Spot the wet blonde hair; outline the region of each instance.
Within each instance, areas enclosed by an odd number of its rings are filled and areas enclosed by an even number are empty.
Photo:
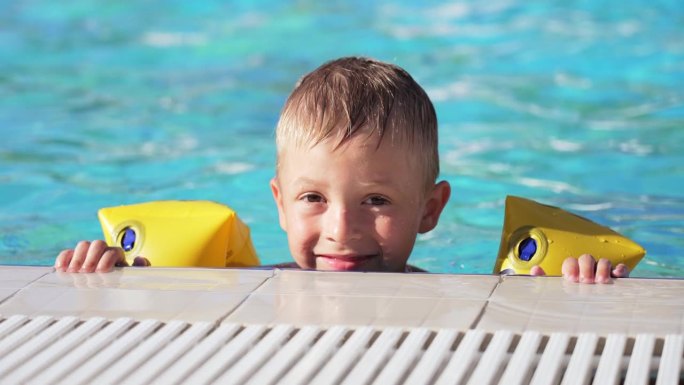
[[[301,79],[285,103],[276,130],[278,159],[287,146],[313,146],[327,139],[337,140],[337,147],[358,133],[364,132],[369,139],[377,135],[379,145],[383,139],[402,144],[422,161],[425,171],[425,184],[433,186],[439,172],[437,124],[436,114],[432,103],[423,88],[404,70],[397,66],[367,58],[355,57],[345,57],[325,63]]]

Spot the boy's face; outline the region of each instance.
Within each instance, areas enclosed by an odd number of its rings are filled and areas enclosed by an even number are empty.
[[[280,155],[278,175],[270,184],[278,207],[281,227],[287,232],[290,251],[300,268],[322,270],[389,271],[403,271],[418,234],[433,229],[449,196],[449,185],[443,181],[429,190],[425,188],[423,167],[417,156],[406,151],[406,146],[393,145],[386,139],[378,148],[376,141],[357,135],[336,149],[333,141],[327,140],[311,148],[288,148]]]

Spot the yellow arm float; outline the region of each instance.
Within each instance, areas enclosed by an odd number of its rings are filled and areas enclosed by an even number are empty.
[[[195,267],[258,266],[259,261],[252,244],[249,228],[241,221],[233,210],[224,205],[209,201],[155,201],[144,203],[99,209],[98,215],[107,245],[122,247],[129,265],[137,255],[147,258],[152,266],[165,267]]]
[[[507,270],[519,274],[528,274],[533,266],[538,265],[549,275],[561,275],[562,261],[568,257],[578,257],[582,254],[588,253],[597,258],[606,258],[614,264],[624,263],[631,271],[646,253],[641,246],[606,227],[556,207],[541,204],[531,200],[509,195],[506,199],[504,223],[499,252],[494,269],[494,274]]]

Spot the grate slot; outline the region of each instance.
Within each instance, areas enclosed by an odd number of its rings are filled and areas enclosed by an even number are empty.
[[[141,385],[151,383],[153,378],[161,374],[165,369],[170,368],[179,357],[189,350],[213,328],[213,323],[207,322],[199,322],[192,325],[187,329],[177,338],[169,343],[134,372],[128,376],[126,383],[130,385]]]
[[[583,333],[578,336],[577,342],[573,351],[565,373],[569,375],[564,375],[561,385],[583,385],[588,384],[593,373],[593,369],[592,364],[597,345],[598,339],[597,335],[593,333]]]
[[[303,355],[308,346],[316,337],[320,331],[319,327],[309,326],[305,326],[298,331],[293,338],[291,338],[271,360],[267,362],[265,366],[255,374],[255,376],[247,383],[252,385],[269,384],[273,383],[290,367]]]
[[[49,324],[53,321],[53,317],[49,316],[40,316],[27,322],[0,341],[0,358],[1,358],[24,343],[38,333],[49,326]]]
[[[541,333],[534,331],[526,331],[523,334],[503,374],[499,383],[501,385],[520,385],[530,383],[531,372],[532,368],[537,365],[537,352],[542,339]]]
[[[405,382],[406,385],[423,385],[432,383],[437,372],[443,368],[450,353],[449,349],[457,338],[458,331],[449,329],[442,329],[437,334]]]
[[[479,359],[479,349],[486,335],[484,331],[476,329],[467,331],[464,337],[444,370],[437,381],[437,385],[442,385],[462,383],[473,367],[476,359]]]
[[[627,342],[627,337],[622,334],[609,334],[606,340],[598,365],[594,378],[593,384],[598,385],[616,385],[622,376],[622,365],[624,352]]]
[[[91,378],[95,376],[102,371],[109,365],[118,361],[123,354],[137,344],[141,342],[159,326],[160,321],[156,320],[144,320],[125,332],[121,337],[113,336],[117,339],[108,346],[91,357],[60,382],[64,385],[75,384],[83,384],[90,383]]]
[[[398,384],[401,379],[405,378],[405,373],[413,367],[415,359],[420,353],[430,333],[429,329],[419,328],[411,331],[407,337],[382,371],[373,383],[377,385],[385,385]]]
[[[0,339],[13,332],[27,321],[28,317],[24,315],[14,315],[0,323]]]
[[[52,325],[42,333],[31,340],[3,358],[0,362],[0,378],[3,378],[9,371],[14,369],[22,363],[30,359],[30,357],[36,354],[41,350],[48,346],[68,332],[80,321],[75,317],[65,317]]]
[[[322,365],[325,360],[329,359],[339,342],[347,331],[346,327],[340,326],[334,326],[326,331],[295,366],[292,368],[282,380],[282,383],[289,384],[300,384],[308,382],[317,369]]]
[[[347,378],[343,382],[344,385],[349,385],[366,384],[374,377],[381,366],[386,360],[391,351],[401,337],[402,331],[398,328],[387,328],[379,336],[361,358],[359,361],[360,364],[354,367]]]
[[[684,335],[666,335],[664,345],[662,352],[659,369],[658,371],[656,385],[674,384],[682,380],[681,376],[682,364],[682,358],[684,351]]]
[[[79,366],[108,344],[112,343],[116,338],[127,330],[134,322],[131,318],[121,318],[109,324],[98,332],[91,338],[60,359],[55,362],[46,370],[37,377],[28,382],[34,384],[41,384],[56,383],[65,375]]]
[[[254,373],[268,358],[272,356],[292,332],[294,326],[288,325],[277,325],[250,351],[245,355],[227,371],[215,382],[226,385],[235,384],[242,384],[248,379],[250,375]]]
[[[179,334],[187,325],[185,322],[177,321],[172,321],[162,327],[151,337],[141,342],[138,346],[128,353],[105,368],[104,372],[98,375],[92,382],[100,384],[118,384],[124,376],[136,369],[158,350],[162,346]]]
[[[501,373],[507,359],[507,352],[513,338],[513,333],[506,330],[496,332],[487,347],[472,375],[468,383],[470,385],[489,384],[493,383],[494,379]]]
[[[175,363],[154,382],[156,384],[174,384],[183,382],[183,380],[200,366],[204,362],[217,352],[226,341],[229,341],[238,330],[240,326],[233,324],[225,324],[216,329],[214,332],[207,334],[203,340],[183,355],[177,363]]]
[[[553,333],[550,337],[531,382],[532,385],[541,385],[554,383],[558,383],[561,373],[563,362],[568,344],[570,340],[570,336],[565,333]]]
[[[650,334],[642,334],[637,335],[627,371],[624,384],[628,385],[647,384],[651,365],[651,358],[655,345],[655,337]]]
[[[347,372],[357,358],[361,356],[374,333],[373,327],[362,327],[354,332],[328,363],[317,375],[312,381],[312,385],[338,384],[343,374]]]
[[[43,351],[30,359],[7,376],[5,380],[9,383],[25,383],[30,377],[40,373],[48,366],[67,354],[99,330],[107,323],[104,318],[95,317],[80,325]]]
[[[217,353],[212,356],[201,366],[187,379],[187,383],[196,384],[204,384],[209,383],[214,380],[217,376],[247,351],[265,330],[265,326],[261,325],[249,326],[243,329],[227,344],[220,349]]]

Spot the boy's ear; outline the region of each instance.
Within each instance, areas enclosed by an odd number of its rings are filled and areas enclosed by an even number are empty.
[[[283,203],[283,198],[279,188],[277,178],[275,177],[271,179],[270,184],[274,200],[278,209],[279,221],[281,228],[285,231],[287,231]]]
[[[429,194],[425,203],[423,215],[420,222],[419,233],[424,233],[430,231],[436,227],[440,216],[445,206],[449,199],[451,192],[450,184],[446,181],[441,181],[435,185],[433,189]]]

